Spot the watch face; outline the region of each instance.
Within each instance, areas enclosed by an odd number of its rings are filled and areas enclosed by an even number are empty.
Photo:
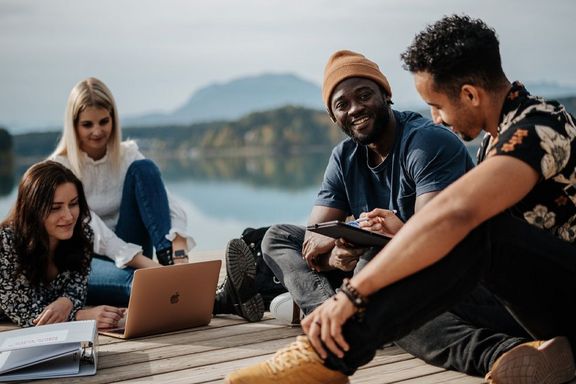
[[[185,251],[183,250],[177,250],[176,252],[175,250],[174,257],[179,258],[186,258],[187,256]]]

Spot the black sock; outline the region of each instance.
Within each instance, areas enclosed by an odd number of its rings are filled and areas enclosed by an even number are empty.
[[[213,312],[214,315],[219,314],[235,314],[234,304],[226,294],[220,294],[215,297]]]

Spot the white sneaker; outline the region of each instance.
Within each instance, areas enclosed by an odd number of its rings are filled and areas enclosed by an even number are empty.
[[[275,318],[279,320],[288,325],[295,326],[300,325],[300,321],[304,316],[297,305],[293,302],[292,298],[289,292],[286,292],[277,296],[271,301],[270,306],[270,311]]]

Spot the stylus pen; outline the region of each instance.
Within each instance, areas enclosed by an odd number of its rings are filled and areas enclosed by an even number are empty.
[[[355,220],[348,222],[347,224],[353,225],[357,225],[361,222],[367,221],[369,219],[366,217],[362,217],[364,218],[359,218]]]
[[[359,226],[359,223],[369,220],[367,217],[363,217],[349,222],[347,224],[354,226]],[[397,210],[395,209],[391,210],[392,213],[397,214]]]

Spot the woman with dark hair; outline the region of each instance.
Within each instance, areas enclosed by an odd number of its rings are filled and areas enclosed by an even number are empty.
[[[89,226],[90,214],[81,182],[69,169],[53,161],[44,161],[29,168],[20,182],[16,202],[8,216],[0,225],[0,320],[9,320],[21,326],[31,326],[75,320],[95,319],[99,328],[115,327],[123,315],[123,309],[107,306],[101,306],[83,309],[86,297],[88,276],[93,248],[93,233]]]

